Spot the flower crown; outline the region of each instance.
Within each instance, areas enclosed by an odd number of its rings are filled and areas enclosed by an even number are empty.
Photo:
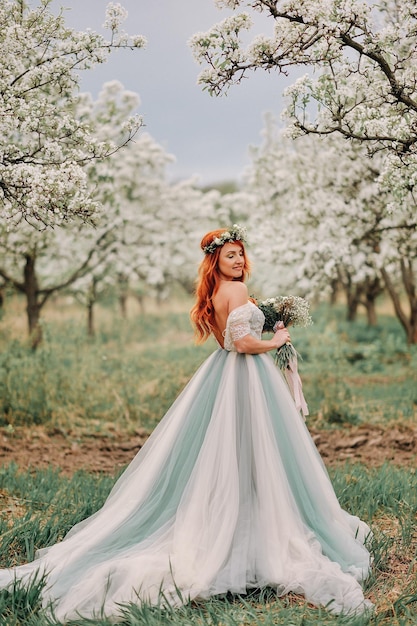
[[[203,248],[203,252],[206,254],[211,254],[215,252],[216,248],[222,246],[228,242],[241,241],[245,243],[246,239],[246,228],[235,223],[232,228],[223,233],[220,237],[214,237],[211,243]]]

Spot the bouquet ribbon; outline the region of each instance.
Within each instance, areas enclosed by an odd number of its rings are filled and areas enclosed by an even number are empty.
[[[302,416],[305,418],[309,413],[308,407],[302,391],[302,382],[298,372],[298,365],[297,352],[291,343],[292,342],[288,342],[287,346],[282,346],[282,348],[288,347],[291,348],[290,355],[292,356],[287,356],[288,360],[285,365],[281,365],[281,370],[283,373],[296,405],[297,410],[301,412]],[[281,320],[274,324],[273,331],[274,333],[280,328],[284,328],[285,326]],[[278,354],[280,349],[278,349],[277,354]]]
[[[297,356],[295,354],[290,360],[287,367],[283,372],[287,383],[296,405],[297,411],[298,409],[305,418],[309,413],[308,407],[302,391],[302,382],[298,372]]]

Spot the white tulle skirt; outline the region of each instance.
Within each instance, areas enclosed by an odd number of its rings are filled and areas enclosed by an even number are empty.
[[[370,530],[365,523],[341,509],[324,466],[301,417],[297,411],[283,378],[268,355],[243,355],[219,349],[204,362],[114,487],[103,507],[94,515],[75,526],[61,542],[39,551],[34,562],[8,570],[0,570],[0,587],[7,587],[17,578],[27,585],[36,574],[46,574],[43,605],[51,606],[57,619],[104,615],[117,619],[121,604],[146,602],[179,605],[193,598],[204,598],[226,592],[245,593],[248,588],[272,586],[279,595],[292,591],[304,595],[307,600],[337,613],[364,610],[368,604],[364,599],[360,583],[369,573],[370,556],[363,544]]]

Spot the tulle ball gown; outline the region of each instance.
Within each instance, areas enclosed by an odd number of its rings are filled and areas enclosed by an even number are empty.
[[[264,315],[249,301],[229,314],[225,335],[225,349],[219,348],[203,363],[114,487],[103,507],[94,515],[75,526],[60,543],[40,550],[32,563],[0,571],[0,587],[8,587],[16,578],[27,585],[37,573],[46,575],[43,602],[59,620],[105,615],[117,621],[121,603],[169,603],[175,606],[195,598],[204,598],[225,592],[244,593],[249,589],[270,586],[280,595],[293,591],[316,605],[326,605],[334,613],[363,611],[367,606],[360,583],[369,573],[370,558],[364,542],[370,530],[365,523],[341,509],[321,459],[281,375],[270,356],[239,354],[233,349],[233,340],[249,332],[260,339]]]

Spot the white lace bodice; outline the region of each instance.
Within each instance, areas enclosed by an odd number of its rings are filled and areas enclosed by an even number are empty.
[[[226,328],[223,332],[224,340],[224,349],[228,351],[237,351],[233,342],[249,334],[260,340],[264,322],[264,315],[256,305],[250,301],[247,303],[232,310],[227,319]]]

